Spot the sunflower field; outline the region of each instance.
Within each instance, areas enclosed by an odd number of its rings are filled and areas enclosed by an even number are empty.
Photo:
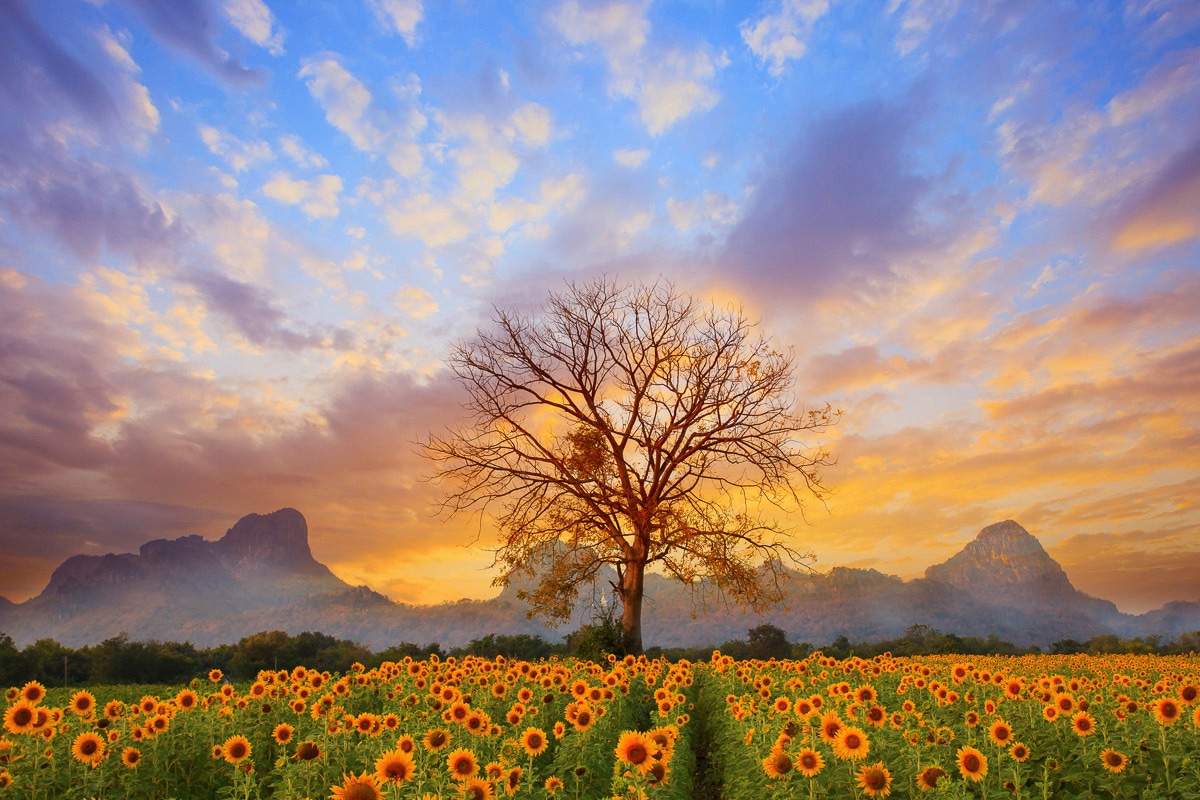
[[[217,670],[188,686],[46,692],[36,681],[8,690],[0,742],[0,798],[335,798],[339,800],[466,798],[665,798],[874,798],[879,797],[1200,798],[1200,683],[1196,657],[1126,656],[925,657],[834,660],[818,653],[804,660],[737,661],[716,651],[709,663],[610,657],[607,662],[550,659],[536,662],[476,658],[391,662],[341,675],[307,669],[263,672],[244,686],[228,683]]]

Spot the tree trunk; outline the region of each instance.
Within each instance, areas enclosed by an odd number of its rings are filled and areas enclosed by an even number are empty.
[[[622,632],[626,652],[633,654],[643,653],[642,632],[642,609],[644,585],[645,562],[639,561],[626,564],[621,587],[621,598],[623,607],[622,618]]]

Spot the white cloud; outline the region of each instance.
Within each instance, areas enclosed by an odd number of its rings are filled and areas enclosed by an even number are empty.
[[[274,24],[270,10],[262,0],[224,0],[224,9],[227,16],[232,23],[246,38],[264,48],[274,55],[281,55],[283,51],[283,33]]]
[[[677,47],[663,49],[646,47],[650,32],[645,3],[612,2],[604,5],[584,8],[577,0],[567,0],[551,16],[552,23],[568,42],[574,45],[597,45],[607,61],[610,93],[633,100],[638,107],[641,120],[651,135],[658,135],[689,114],[710,109],[718,102],[719,95],[709,84],[719,70],[728,65],[728,58],[723,54],[714,54],[706,44],[690,50]]]
[[[260,161],[268,161],[274,158],[270,145],[264,141],[243,141],[226,131],[222,131],[210,126],[200,126],[199,133],[201,140],[212,153],[222,158],[236,172],[242,172]]]
[[[901,16],[901,26],[896,38],[896,50],[901,55],[907,55],[919,47],[928,37],[935,25],[950,19],[958,12],[959,0],[892,0],[889,7],[889,13],[895,13],[903,4],[904,10]]]
[[[493,232],[500,233],[509,231],[519,226],[536,222],[544,218],[554,210],[569,211],[577,206],[584,194],[582,178],[574,173],[560,178],[543,181],[539,188],[538,198],[533,202],[522,198],[511,198],[493,203],[489,208],[488,225]]]
[[[107,26],[97,31],[96,37],[105,53],[120,71],[120,75],[114,87],[114,93],[123,101],[125,116],[134,130],[135,145],[139,147],[144,145],[148,134],[156,132],[160,129],[160,113],[151,100],[147,87],[133,78],[142,71],[129,52],[115,34]]]
[[[280,137],[278,141],[281,150],[300,167],[305,168],[319,169],[328,166],[328,161],[321,155],[312,151],[295,135],[286,135]]]
[[[652,136],[657,136],[681,119],[695,112],[708,110],[715,106],[720,95],[706,83],[715,76],[717,70],[729,65],[725,55],[714,56],[705,50],[688,51],[672,49],[667,51],[642,73],[636,93],[642,122]]]
[[[697,225],[708,225],[720,227],[727,227],[737,221],[741,207],[722,192],[709,190],[704,192],[702,196],[690,202],[679,200],[673,197],[669,198],[666,204],[669,218],[674,226],[681,232],[685,232]]]
[[[469,215],[462,209],[429,193],[420,193],[390,205],[384,214],[392,231],[398,235],[417,238],[430,247],[434,247],[456,243],[465,240],[473,230]]]
[[[415,319],[422,319],[436,313],[439,307],[433,296],[425,289],[413,286],[403,286],[394,293],[393,301],[397,308],[407,313]]]
[[[373,97],[367,88],[342,66],[338,60],[330,55],[306,60],[298,76],[307,80],[309,91],[325,111],[327,121],[347,136],[358,149],[364,151],[380,150],[386,137],[366,116]]]
[[[283,174],[276,176],[262,187],[264,194],[278,201],[294,205],[300,205],[302,211],[310,219],[321,217],[335,217],[339,214],[338,199],[344,184],[339,176],[326,174],[318,176],[311,180],[294,180]]]
[[[745,19],[739,27],[743,40],[770,75],[777,77],[783,73],[788,60],[802,58],[807,51],[808,39],[817,20],[827,13],[829,8],[828,0],[783,0],[779,12],[766,15],[753,22]]]
[[[401,35],[410,48],[416,45],[416,29],[423,16],[423,0],[370,0],[370,5],[381,24]]]
[[[414,177],[420,174],[425,162],[417,138],[427,125],[427,118],[414,106],[420,94],[420,82],[414,75],[396,86],[397,98],[411,104],[392,115],[374,106],[372,94],[365,85],[344,68],[336,56],[326,55],[306,60],[298,76],[307,80],[309,91],[325,111],[327,121],[347,136],[357,149],[365,152],[385,155],[390,166],[403,177]]]
[[[650,156],[650,151],[646,149],[618,149],[613,153],[613,157],[616,162],[622,166],[633,169],[639,168]]]
[[[536,103],[526,103],[516,110],[511,117],[511,121],[516,130],[518,140],[527,146],[535,148],[542,148],[548,144],[553,132],[553,126],[550,113],[546,108]]]

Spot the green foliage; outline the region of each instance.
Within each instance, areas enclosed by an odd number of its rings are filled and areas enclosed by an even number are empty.
[[[520,660],[534,660],[546,658],[552,655],[566,655],[566,646],[550,643],[540,636],[524,634],[508,635],[489,634],[483,637],[473,640],[464,648],[454,648],[450,654],[455,656],[472,655],[493,659],[498,656]]]
[[[592,621],[566,637],[568,652],[577,658],[598,661],[604,660],[610,653],[622,658],[628,652],[620,618],[616,614],[614,606],[609,606],[594,615]]]
[[[787,640],[785,631],[769,622],[748,630],[748,650],[751,658],[766,660],[773,658],[781,659],[788,658],[791,653],[791,646]]]

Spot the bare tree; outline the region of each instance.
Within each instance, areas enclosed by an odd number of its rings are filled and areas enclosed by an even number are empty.
[[[604,565],[614,566],[626,648],[641,653],[641,624],[645,571],[653,563],[690,587],[707,578],[724,594],[759,611],[780,599],[784,562],[802,563],[812,556],[796,551],[778,512],[803,512],[803,499],[826,494],[818,468],[834,463],[826,449],[803,441],[836,423],[841,412],[828,407],[797,413],[792,393],[793,356],[775,351],[740,310],[721,310],[696,300],[667,283],[621,286],[604,277],[551,295],[539,315],[496,309],[492,328],[455,347],[448,362],[468,394],[469,423],[424,443],[440,478],[451,479],[444,506],[451,513],[473,508],[495,513],[500,537],[494,564],[503,571],[495,583],[505,585],[518,576],[538,577],[533,589],[520,592],[534,612],[560,621],[569,618],[581,588],[593,583]]]

